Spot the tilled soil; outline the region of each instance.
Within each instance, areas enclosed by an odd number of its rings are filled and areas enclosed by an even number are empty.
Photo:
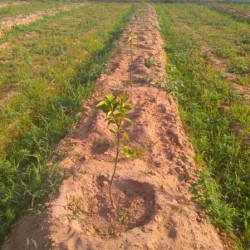
[[[83,3],[74,3],[76,4],[66,5],[61,7],[55,8],[48,10],[42,11],[38,11],[27,14],[23,14],[13,17],[4,18],[0,20],[0,37],[3,36],[4,31],[5,31],[12,28],[13,26],[18,25],[27,25],[40,19],[44,18],[44,16],[49,15],[54,15],[59,12],[69,10],[73,8],[76,8],[83,5]]]
[[[108,68],[98,81],[96,90],[93,96],[84,106],[85,118],[78,123],[70,136],[61,141],[56,153],[64,156],[59,165],[66,170],[69,176],[65,179],[57,192],[43,207],[39,213],[26,215],[15,224],[10,235],[6,239],[2,249],[141,249],[226,249],[213,226],[207,223],[204,215],[197,205],[192,201],[188,191],[194,179],[192,172],[195,167],[194,156],[194,151],[186,136],[178,114],[178,110],[171,95],[155,87],[166,80],[165,67],[166,60],[155,12],[152,6],[147,5],[143,18],[132,18],[123,33],[116,54],[110,61]],[[107,129],[105,122],[105,115],[94,107],[109,92],[116,94],[127,92],[134,107],[129,117],[134,121],[134,125],[124,127],[129,132],[132,145],[142,149],[141,157],[130,159],[120,158],[117,174],[115,180],[113,192],[117,210],[110,209],[110,205],[107,188],[111,175],[115,153],[114,137]],[[134,35],[132,55],[133,86],[129,85],[131,60],[131,51],[128,42],[128,38],[132,31]],[[148,56],[155,64],[149,68],[145,66],[145,60]],[[150,75],[150,81],[146,78]]]

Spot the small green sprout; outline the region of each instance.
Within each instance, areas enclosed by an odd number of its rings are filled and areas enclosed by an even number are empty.
[[[68,218],[71,218],[69,219],[75,220],[82,224],[86,222],[85,220],[81,218],[84,213],[83,207],[82,203],[80,199],[77,200],[70,205],[70,210],[72,210],[72,214],[67,214]]]
[[[124,208],[122,208],[119,212],[119,223],[121,223],[126,219],[127,215],[126,209]]]

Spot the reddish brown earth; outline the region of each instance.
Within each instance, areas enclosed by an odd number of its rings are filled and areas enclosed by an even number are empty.
[[[147,6],[143,18],[138,19],[132,18],[122,35],[116,54],[111,60],[106,71],[98,80],[96,90],[92,98],[84,104],[83,108],[85,116],[75,127],[70,135],[61,142],[55,153],[63,159],[58,163],[69,174],[58,190],[37,213],[25,215],[14,225],[10,235],[6,237],[2,249],[145,249],[217,249],[230,249],[223,244],[214,227],[207,223],[204,215],[197,205],[192,201],[188,191],[194,179],[192,172],[195,168],[194,151],[186,136],[178,114],[178,110],[171,95],[155,87],[157,83],[161,84],[166,79],[165,70],[165,64],[166,60],[155,12],[152,6]],[[133,159],[126,159],[121,157],[115,182],[113,192],[117,210],[111,210],[109,200],[107,196],[107,187],[112,171],[115,152],[113,135],[107,129],[104,121],[105,115],[94,107],[109,92],[117,94],[125,91],[130,95],[130,101],[135,106],[129,117],[134,121],[134,125],[125,127],[129,132],[132,145],[143,149],[141,157]],[[133,50],[133,86],[128,86],[129,72],[129,64],[131,56],[128,44],[128,37],[131,29],[138,39],[134,39]],[[148,56],[152,57],[156,65],[152,68],[145,67],[144,61]],[[146,78],[149,73],[152,77],[151,85]]]
[[[74,3],[74,4],[62,6],[62,7],[55,8],[48,10],[42,11],[38,11],[27,14],[23,14],[13,17],[4,18],[0,20],[0,37],[3,35],[4,31],[8,30],[9,29],[15,25],[27,25],[40,19],[44,18],[44,16],[49,15],[54,15],[59,12],[62,11],[70,10],[70,9],[78,7],[83,5],[83,3]]]

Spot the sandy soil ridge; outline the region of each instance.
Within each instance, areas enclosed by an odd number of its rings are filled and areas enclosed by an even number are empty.
[[[170,95],[158,89],[153,85],[162,83],[166,77],[165,72],[165,64],[166,60],[155,12],[152,6],[148,5],[143,18],[132,18],[122,35],[117,54],[110,62],[108,69],[100,78],[98,82],[98,87],[92,99],[85,104],[84,109],[86,116],[76,127],[70,137],[64,139],[60,144],[57,153],[65,156],[60,165],[68,171],[69,175],[53,198],[48,201],[39,213],[28,215],[18,221],[14,226],[11,234],[7,237],[2,249],[144,249],[171,249],[175,250],[188,249],[225,249],[214,227],[208,224],[199,208],[192,202],[188,190],[193,180],[192,170],[195,166],[193,149],[185,135],[178,113],[177,107]],[[119,223],[115,223],[107,196],[107,185],[113,165],[112,161],[115,153],[112,135],[107,131],[103,113],[95,108],[96,104],[110,91],[114,93],[128,92],[135,109],[129,115],[136,125],[128,127],[132,144],[140,146],[145,150],[140,158],[132,159],[121,159],[115,184],[114,195],[118,209]],[[135,35],[133,50],[133,70],[134,82],[133,86],[128,86],[129,72],[130,50],[128,44],[128,37],[131,30]],[[150,68],[146,67],[144,62],[150,55],[156,65]],[[133,214],[128,214],[132,210]]]

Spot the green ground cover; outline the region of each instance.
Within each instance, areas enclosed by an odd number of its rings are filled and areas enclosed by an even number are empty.
[[[202,40],[204,40],[209,46],[215,55],[227,61],[228,65],[228,71],[235,74],[238,80],[237,82],[243,85],[250,85],[250,33],[249,24],[236,21],[228,16],[222,14],[210,9],[208,6],[195,4],[185,4],[181,5],[175,5],[172,7],[176,18],[177,18],[200,35]]]
[[[194,28],[212,47],[217,48],[225,46],[232,46],[232,51],[228,59],[233,60],[239,51],[246,50],[241,56],[246,61],[249,51],[249,47],[244,40],[249,38],[249,30],[242,24],[236,23],[231,19],[209,10],[206,6],[178,4],[171,4],[167,5],[157,4],[156,8],[162,35],[165,41],[165,47],[168,59],[167,71],[170,81],[166,88],[174,96],[178,103],[181,116],[190,139],[196,150],[196,159],[200,166],[201,171],[198,172],[199,180],[191,190],[195,198],[206,210],[211,221],[221,228],[234,232],[241,240],[235,243],[239,249],[249,249],[250,241],[250,150],[248,145],[232,131],[232,125],[238,123],[242,125],[246,131],[250,131],[249,107],[241,103],[239,98],[233,93],[227,79],[220,73],[213,71],[207,56],[200,51],[201,41],[196,39],[195,33],[185,27],[184,22]],[[221,109],[225,104],[231,108],[222,112]]]
[[[214,3],[210,5],[211,9],[212,9],[235,20],[239,22],[242,22],[250,24],[250,4],[222,4]]]
[[[250,13],[250,4],[248,3],[224,3],[218,4],[220,3],[216,3],[217,6],[221,6],[222,8],[224,6],[228,8],[235,9],[241,11],[247,12],[249,11]]]
[[[79,110],[82,100],[91,92],[94,82],[103,70],[125,24],[136,7],[130,4],[86,4],[85,6],[49,17],[25,27],[14,28],[3,36],[0,43],[8,43],[8,48],[0,52],[0,84],[1,92],[10,91],[14,86],[17,92],[8,103],[0,109],[0,136],[1,140],[0,151],[1,156],[0,161],[0,237],[4,236],[9,227],[21,210],[34,204],[49,193],[60,179],[54,167],[47,167],[46,164],[52,153],[53,145],[68,132],[72,124],[76,119],[75,115]]]
[[[26,14],[37,11],[48,10],[52,8],[60,7],[65,5],[69,5],[71,3],[63,2],[42,2],[36,1],[38,2],[31,2],[18,5],[14,5],[10,3],[9,4],[8,6],[1,8],[0,9],[0,20],[3,18],[16,16],[22,14]]]

